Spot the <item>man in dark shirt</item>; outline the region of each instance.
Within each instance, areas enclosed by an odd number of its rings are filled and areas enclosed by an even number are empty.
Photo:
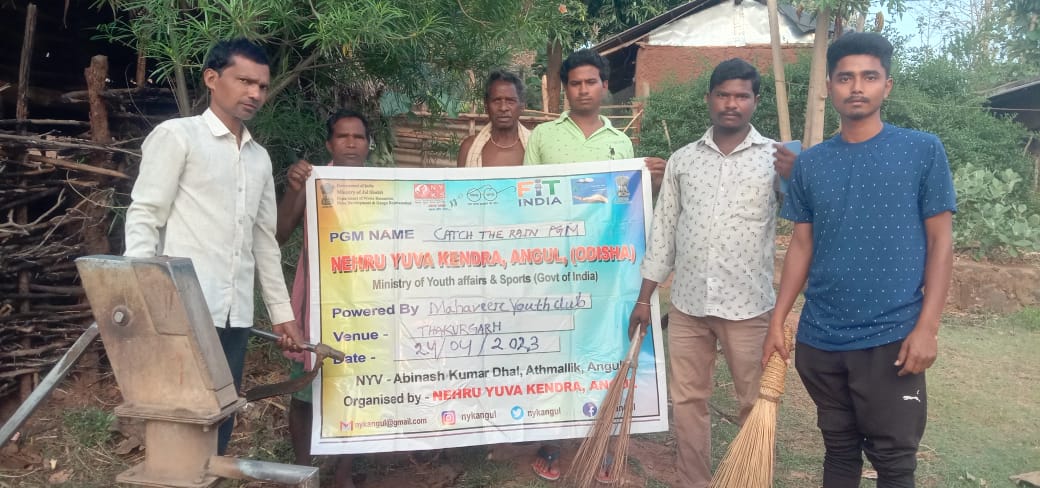
[[[782,216],[795,222],[791,245],[786,256],[777,303],[763,351],[763,364],[774,351],[787,358],[781,328],[806,280],[805,303],[798,327],[796,367],[818,410],[818,423],[826,447],[823,484],[825,488],[859,487],[864,452],[878,473],[877,488],[913,487],[917,449],[926,424],[925,370],[935,361],[940,317],[949,287],[952,264],[952,215],[956,210],[955,193],[944,147],[934,135],[884,124],[879,109],[894,83],[889,76],[892,45],[877,33],[854,33],[840,37],[827,50],[829,96],[841,119],[841,134],[803,152],[796,162]]]

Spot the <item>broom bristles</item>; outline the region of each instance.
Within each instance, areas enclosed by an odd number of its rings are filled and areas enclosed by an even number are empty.
[[[638,362],[634,362],[631,369],[630,387],[628,390],[621,425],[621,430],[615,441],[614,459],[613,463],[610,467],[609,476],[615,483],[621,483],[622,479],[627,467],[627,452],[629,444],[632,419],[634,412],[635,384],[638,367]]]
[[[633,341],[628,354],[620,366],[605,396],[598,409],[596,419],[578,450],[572,463],[565,477],[565,482],[572,483],[579,488],[588,488],[594,485],[597,472],[602,469],[602,463],[609,450],[610,439],[615,430],[616,412],[625,391],[629,371],[633,369],[634,360],[642,343],[642,335]],[[631,420],[631,415],[626,412],[621,421],[621,431]]]
[[[710,484],[710,488],[760,488],[771,487],[773,478],[775,430],[778,405],[775,401],[759,398],[737,436],[729,447]]]
[[[710,483],[710,488],[769,488],[773,486],[775,435],[779,400],[784,391],[784,382],[788,364],[775,352],[770,358],[763,371],[760,383],[760,395],[736,437],[727,450]],[[785,326],[785,345],[789,351],[793,343],[793,329]]]

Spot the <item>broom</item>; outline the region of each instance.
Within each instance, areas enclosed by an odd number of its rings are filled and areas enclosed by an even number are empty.
[[[775,434],[779,400],[783,393],[787,364],[777,353],[773,353],[763,371],[760,383],[760,394],[746,420],[719,465],[710,483],[710,488],[769,488],[773,486]],[[785,326],[785,347],[790,351],[793,346],[793,328]]]
[[[616,458],[611,467],[610,476],[612,480],[619,480],[624,468],[625,457],[628,446],[628,437],[630,430],[634,400],[635,373],[638,365],[638,353],[644,336],[640,334],[632,340],[629,352],[619,367],[614,379],[598,409],[596,420],[576,453],[575,458],[565,478],[566,482],[571,483],[579,488],[588,488],[593,486],[598,472],[603,468],[604,460],[609,454],[609,443],[615,428],[616,412],[626,389],[626,383],[631,385],[625,400],[624,413],[621,421],[620,430],[615,446]]]
[[[615,440],[614,455],[614,461],[611,465],[609,477],[615,483],[621,483],[622,477],[627,466],[627,452],[629,445],[631,425],[634,409],[635,387],[636,377],[638,366],[638,355],[639,345],[635,347],[636,355],[632,359],[629,383],[631,385],[627,392],[621,425],[619,433]],[[641,334],[636,343],[641,344],[643,336]]]

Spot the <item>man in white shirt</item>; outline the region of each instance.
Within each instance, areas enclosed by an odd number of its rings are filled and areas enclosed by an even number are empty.
[[[261,48],[242,38],[217,43],[207,55],[202,78],[210,92],[210,106],[202,115],[169,120],[156,127],[142,144],[142,161],[126,215],[126,256],[149,257],[164,255],[191,258],[237,388],[240,388],[249,329],[253,323],[253,294],[255,273],[281,348],[298,351],[302,342],[299,329],[294,319],[282,271],[280,250],[275,238],[277,211],[271,161],[265,149],[254,140],[242,122],[250,120],[265,102],[270,78],[267,56]],[[218,452],[224,454],[235,421],[232,415],[219,427]]]
[[[648,249],[641,267],[642,287],[630,319],[629,335],[641,329],[643,334],[650,319],[650,294],[674,271],[669,332],[670,387],[678,448],[679,485],[688,488],[707,488],[711,477],[710,419],[708,400],[712,394],[717,342],[721,343],[740,404],[740,421],[745,419],[758,395],[761,352],[774,302],[773,270],[778,178],[774,163],[774,141],[762,136],[749,123],[759,100],[760,79],[756,69],[741,59],[730,59],[719,64],[712,74],[706,99],[712,124],[702,138],[673,153],[667,164],[661,191],[656,206]]]

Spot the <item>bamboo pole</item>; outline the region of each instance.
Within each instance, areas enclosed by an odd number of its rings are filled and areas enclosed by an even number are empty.
[[[775,82],[778,121],[781,140],[786,141],[792,140],[785,71],[782,55],[781,40],[779,30],[779,17],[777,0],[767,0],[773,67]]]
[[[809,88],[807,101],[805,130],[803,138],[803,148],[809,148],[823,140],[823,126],[826,96],[826,52],[828,45],[828,31],[831,15],[829,8],[822,8],[816,14],[816,26]]]

